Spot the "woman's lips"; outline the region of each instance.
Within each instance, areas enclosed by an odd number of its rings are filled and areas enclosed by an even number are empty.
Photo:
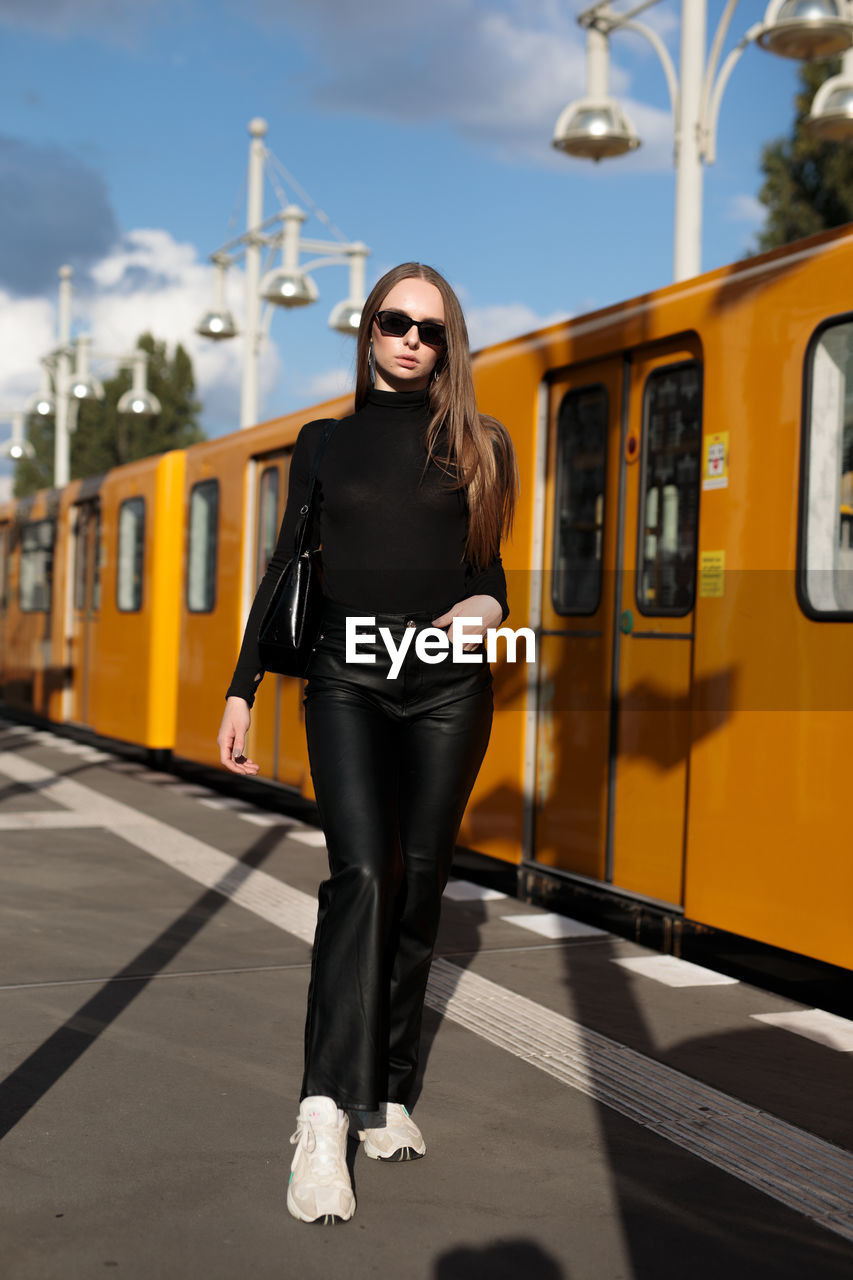
[[[415,358],[404,356],[396,356],[397,362],[402,364],[406,367],[413,368],[417,366],[418,362]]]

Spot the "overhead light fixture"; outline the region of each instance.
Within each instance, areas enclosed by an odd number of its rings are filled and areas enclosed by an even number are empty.
[[[614,100],[595,101],[586,97],[569,104],[558,118],[552,143],[555,148],[571,155],[595,160],[622,155],[638,148],[641,144],[635,129],[626,115]]]
[[[153,416],[161,412],[160,400],[146,388],[147,353],[143,350],[137,350],[132,356],[133,386],[119,398],[117,409],[119,413],[128,413],[138,416]]]
[[[853,24],[847,15],[847,6],[843,0],[771,0],[765,13],[764,28],[757,38],[761,46],[780,56],[801,60],[828,57],[844,51],[853,45]]]
[[[204,314],[194,332],[217,341],[235,337],[238,331],[232,314],[225,304],[225,275],[227,268],[227,260],[215,255],[214,261],[217,268],[214,287],[214,303],[212,308]]]
[[[100,381],[89,373],[89,360],[91,344],[91,338],[87,336],[81,336],[76,339],[76,354],[75,369],[72,375],[69,391],[71,398],[78,401],[99,401],[104,399],[104,389]]]
[[[816,92],[810,112],[804,123],[804,127],[813,136],[823,141],[853,141],[853,64],[853,56],[846,55],[841,73],[826,80]]]

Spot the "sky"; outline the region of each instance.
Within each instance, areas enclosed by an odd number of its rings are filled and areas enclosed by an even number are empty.
[[[652,44],[624,30],[611,38],[610,91],[622,101],[644,143],[632,156],[597,163],[567,157],[550,146],[561,108],[585,93],[585,35],[575,19],[591,0],[294,0],[0,0],[0,441],[10,434],[9,417],[39,385],[39,361],[56,343],[57,269],[66,261],[74,267],[74,333],[93,335],[97,372],[107,377],[143,331],[186,347],[194,360],[204,428],[212,437],[238,428],[243,340],[213,343],[193,333],[214,292],[210,254],[245,230],[249,119],[268,121],[265,217],[292,201],[311,213],[302,234],[329,240],[329,223],[370,247],[368,286],[397,262],[420,259],[448,277],[463,302],[474,348],[624,299],[671,282],[674,190],[673,133],[666,82]],[[745,256],[762,222],[760,157],[762,144],[790,131],[798,65],[751,45],[736,67],[723,98],[716,163],[704,172],[702,268],[708,270]],[[347,270],[332,266],[316,270],[319,303],[293,312],[275,309],[261,363],[261,419],[309,406],[352,385],[355,343],[327,328],[330,309],[347,294]],[[681,3],[663,0],[643,14],[678,62]],[[739,0],[724,53],[762,16],[766,0]],[[229,271],[228,298],[239,327],[244,308],[241,270]],[[708,0],[709,46],[724,0]]]

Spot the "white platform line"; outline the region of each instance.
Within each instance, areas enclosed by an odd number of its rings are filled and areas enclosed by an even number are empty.
[[[750,1015],[756,1021],[789,1031],[841,1052],[853,1052],[853,1021],[819,1009],[793,1011]]]
[[[304,829],[290,833],[289,838],[309,846],[321,848],[325,847],[326,843],[324,834],[322,830],[314,829]]]
[[[853,1240],[853,1154],[641,1054],[566,1017],[439,958],[433,962],[426,1002],[441,1014],[524,1061],[849,1240]],[[63,779],[20,755],[0,752],[0,771],[18,782],[44,784],[40,792],[110,828],[119,837],[204,886],[211,888],[310,945],[316,921],[315,899],[189,835],[75,781]]]
[[[552,939],[593,936],[606,936],[607,931],[556,913],[541,913],[525,915],[501,916],[502,920],[534,933]]]
[[[737,979],[706,968],[670,955],[656,955],[613,959],[614,963],[627,970],[674,988],[723,985],[738,985]]]
[[[65,810],[48,810],[46,811],[16,812],[0,814],[0,830],[10,831],[15,830],[38,830],[95,827],[102,825],[99,820],[84,813],[72,812]]]
[[[240,813],[248,811],[250,807],[245,800],[234,797],[213,795],[209,798],[199,798],[199,804],[216,810],[227,811],[231,811]]]
[[[486,901],[506,899],[508,895],[499,891],[462,880],[449,880],[443,893],[446,898],[456,901]]]

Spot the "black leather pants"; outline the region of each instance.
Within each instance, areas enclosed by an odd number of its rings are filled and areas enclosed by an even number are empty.
[[[348,610],[328,602],[322,635],[309,666],[305,700],[307,737],[312,776],[328,848],[330,877],[321,884],[307,1013],[305,1072],[301,1096],[332,1096],[341,1108],[373,1110],[383,1101],[407,1103],[415,1080],[422,1011],[444,889],[461,820],[488,743],[492,718],[492,678],[488,663],[454,664],[451,654],[434,666],[422,662],[411,644],[397,678],[386,678],[392,664],[377,627],[388,626],[397,644],[408,626],[416,633],[431,624],[429,615],[376,615],[375,644],[359,644],[359,652],[376,654],[375,665],[347,664],[344,659],[344,624]]]

